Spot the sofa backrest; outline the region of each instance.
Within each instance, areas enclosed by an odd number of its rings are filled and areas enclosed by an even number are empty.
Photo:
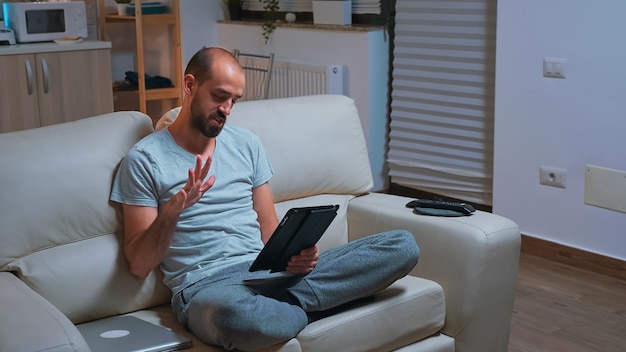
[[[315,95],[280,99],[245,101],[235,105],[226,123],[246,128],[254,132],[262,141],[275,170],[275,175],[270,181],[275,203],[320,194],[346,194],[359,195],[365,193],[373,186],[373,182],[367,149],[357,109],[352,99],[342,95]],[[181,108],[177,107],[164,114],[155,125],[157,129],[165,128],[175,120]]]
[[[305,197],[320,194],[346,194],[359,195],[365,193],[373,186],[373,182],[367,149],[357,109],[353,100],[343,95],[318,95],[282,99],[247,101],[235,105],[228,119],[228,123],[252,130],[262,141],[275,170],[275,176],[270,180],[275,202]]]
[[[109,201],[112,180],[119,163],[133,144],[152,131],[152,121],[148,116],[135,112],[118,112],[68,123],[0,135],[0,271],[12,271],[29,286],[57,307],[75,323],[128,312],[168,302],[170,293],[162,283],[157,270],[146,279],[142,281],[131,275],[122,250],[122,219],[120,205]],[[363,134],[354,102],[346,97],[329,95],[276,100],[254,101],[237,104],[228,122],[250,129],[260,137],[271,159],[276,173],[271,182],[279,214],[290,206],[302,206],[323,203],[341,204],[340,214],[325,236],[325,248],[347,241],[347,224],[345,213],[349,199],[367,191],[373,183]]]
[[[120,245],[122,225],[120,207],[108,201],[114,173],[120,161],[135,142],[152,131],[151,118],[139,113],[119,112],[73,122],[0,135],[0,234],[0,271],[14,271],[28,285],[47,299],[76,323],[108,315],[121,313],[166,301],[169,294],[155,273],[146,281],[138,280],[129,273]]]

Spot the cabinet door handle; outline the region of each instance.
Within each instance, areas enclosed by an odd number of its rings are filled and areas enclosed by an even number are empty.
[[[28,95],[32,95],[33,93],[33,75],[32,68],[30,60],[26,60],[25,62],[25,66],[27,78],[27,89]]]
[[[47,94],[49,90],[49,74],[48,67],[46,59],[42,59],[41,62],[42,69],[43,75],[44,86],[43,89],[45,94]]]

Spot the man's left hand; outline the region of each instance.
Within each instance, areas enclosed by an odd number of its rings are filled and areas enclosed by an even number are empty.
[[[292,256],[287,265],[287,271],[296,274],[307,274],[311,272],[315,267],[319,258],[319,251],[317,246],[307,248],[301,251],[299,254]]]

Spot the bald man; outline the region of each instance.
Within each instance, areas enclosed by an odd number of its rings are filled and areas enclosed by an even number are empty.
[[[157,267],[163,272],[165,284],[172,290],[172,307],[180,323],[206,343],[230,349],[256,350],[282,342],[296,336],[315,315],[356,299],[373,295],[410,271],[417,262],[419,250],[411,233],[401,230],[373,235],[321,253],[316,246],[305,249],[292,257],[287,266],[288,280],[262,288],[247,286],[243,281],[268,275],[264,272],[249,272],[248,269],[278,224],[269,183],[273,170],[261,142],[251,131],[225,124],[233,106],[242,97],[246,83],[244,73],[236,58],[223,48],[204,48],[191,57],[183,77],[184,100],[179,114],[172,124],[145,137],[131,149],[118,170],[110,199],[122,204],[124,220],[124,251],[132,274],[143,279]]]

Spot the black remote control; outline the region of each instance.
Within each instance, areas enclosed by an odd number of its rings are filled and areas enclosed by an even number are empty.
[[[406,204],[406,207],[411,208],[419,207],[426,208],[443,209],[457,211],[462,213],[468,215],[476,211],[475,210],[474,207],[469,204],[460,202],[449,202],[438,200],[416,199]]]

